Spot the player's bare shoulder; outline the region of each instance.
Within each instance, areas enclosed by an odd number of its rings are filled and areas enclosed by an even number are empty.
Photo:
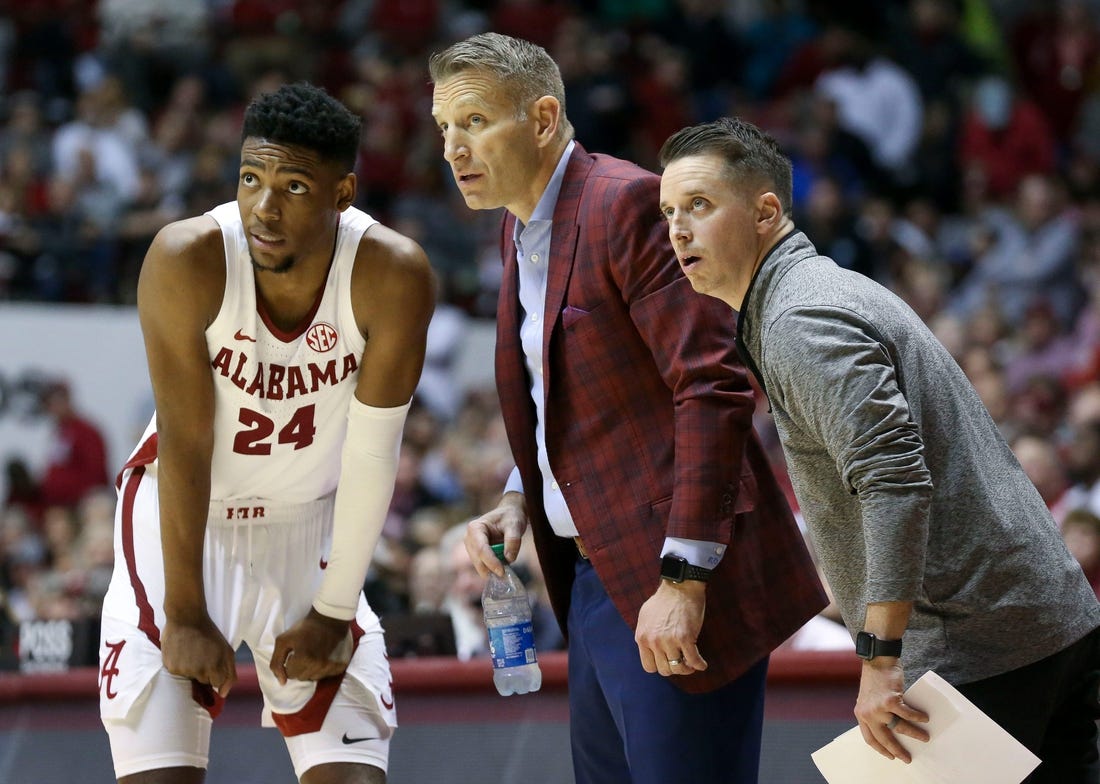
[[[157,266],[180,267],[180,272],[208,273],[215,270],[224,270],[225,258],[221,228],[211,216],[201,215],[169,223],[158,232],[151,243],[144,266],[151,264]]]
[[[180,220],[164,226],[154,238],[146,254],[139,277],[138,302],[146,307],[160,307],[170,304],[171,300],[186,291],[186,298],[201,310],[217,312],[225,286],[225,252],[221,229],[214,219],[205,215]]]
[[[357,320],[368,328],[371,319],[383,313],[413,323],[429,321],[434,308],[436,293],[436,276],[423,249],[412,239],[382,224],[376,223],[367,230],[361,239],[352,276],[353,299]]]

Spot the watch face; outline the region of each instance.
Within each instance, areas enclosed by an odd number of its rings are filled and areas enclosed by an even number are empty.
[[[677,582],[682,582],[685,578],[688,563],[686,559],[674,556],[666,556],[662,558],[661,567],[661,577]]]
[[[874,649],[874,642],[875,638],[872,634],[865,632],[859,632],[856,637],[855,644],[856,655],[865,659],[869,659],[873,657]]]

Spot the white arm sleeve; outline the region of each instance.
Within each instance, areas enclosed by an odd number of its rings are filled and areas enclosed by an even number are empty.
[[[404,423],[411,403],[392,408],[378,408],[364,404],[354,397],[349,408],[347,432],[343,449],[340,475],[334,502],[332,546],[322,583],[313,602],[314,610],[325,616],[345,621],[354,618],[372,555],[382,530],[393,493]]]
[[[524,492],[521,478],[520,477],[518,466],[512,469],[508,478],[503,493],[514,492],[522,493]]]

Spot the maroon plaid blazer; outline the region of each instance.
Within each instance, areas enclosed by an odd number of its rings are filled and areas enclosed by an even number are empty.
[[[708,585],[705,621],[698,645],[710,669],[672,681],[692,692],[708,691],[734,679],[787,638],[825,605],[825,598],[793,517],[752,428],[753,394],[734,344],[735,316],[723,302],[695,293],[674,258],[659,210],[659,177],[632,164],[603,155],[589,155],[578,143],[568,165],[554,215],[543,335],[547,449],[551,465],[601,582],[632,629],[642,604],[659,585],[659,553],[666,535],[727,543],[727,552]],[[576,551],[572,540],[556,536],[545,518],[535,442],[535,412],[519,336],[519,301],[513,215],[506,214],[502,228],[503,279],[497,314],[496,379],[510,445],[523,481],[536,547],[557,618],[565,630]]]

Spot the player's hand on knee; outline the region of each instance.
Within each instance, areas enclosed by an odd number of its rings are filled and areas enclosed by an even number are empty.
[[[237,680],[234,652],[224,637],[211,620],[207,618],[193,623],[167,622],[161,634],[162,659],[166,670],[173,675],[189,678],[212,687],[224,698]]]
[[[353,648],[350,626],[350,622],[326,617],[312,608],[307,616],[277,637],[270,664],[270,670],[284,686],[288,679],[316,681],[343,673],[349,663]]]

